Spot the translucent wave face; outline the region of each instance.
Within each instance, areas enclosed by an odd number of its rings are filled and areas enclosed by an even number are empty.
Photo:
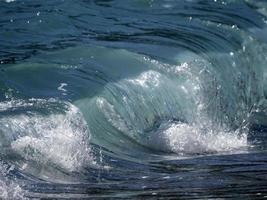
[[[0,119],[1,128],[0,130],[3,138],[1,146],[8,149],[17,155],[21,156],[23,165],[21,166],[22,170],[26,168],[31,164],[56,166],[68,171],[79,171],[82,166],[87,165],[93,162],[92,156],[90,152],[89,141],[90,137],[87,125],[83,118],[83,117],[78,108],[69,103],[65,104],[66,111],[62,113],[41,114],[33,110],[29,109],[29,105],[38,105],[38,100],[25,103],[18,101],[17,106],[21,108],[24,106],[29,111],[21,113],[8,115]],[[46,100],[41,100],[39,104],[47,104]],[[7,103],[6,108],[10,107]]]

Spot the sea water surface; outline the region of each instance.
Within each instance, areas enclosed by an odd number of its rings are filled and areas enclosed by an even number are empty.
[[[267,2],[263,0],[45,0],[0,0],[0,199],[96,199],[100,198],[129,199],[223,199],[229,198],[248,199],[260,199],[267,198]]]

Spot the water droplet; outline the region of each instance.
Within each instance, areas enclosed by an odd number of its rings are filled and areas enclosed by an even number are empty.
[[[233,67],[236,67],[236,63],[234,61],[232,64]]]
[[[232,29],[236,29],[237,27],[237,25],[232,25]]]
[[[170,4],[164,4],[163,7],[166,8],[172,8],[172,5]]]

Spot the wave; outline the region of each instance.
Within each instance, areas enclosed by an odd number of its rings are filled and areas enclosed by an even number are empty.
[[[78,173],[82,175],[87,168],[107,167],[103,162],[98,147],[103,148],[104,152],[120,159],[132,160],[138,159],[142,162],[153,155],[171,155],[182,158],[207,154],[224,154],[242,152],[246,151],[249,146],[248,136],[251,123],[262,123],[254,119],[254,113],[261,108],[264,97],[265,70],[260,66],[252,69],[248,66],[243,66],[234,73],[231,68],[219,72],[211,63],[192,54],[189,61],[180,63],[176,65],[161,62],[143,55],[120,50],[99,47],[96,51],[84,47],[69,49],[70,52],[96,52],[102,55],[101,60],[107,53],[112,61],[121,58],[130,60],[133,66],[138,66],[138,70],[134,69],[123,78],[115,78],[124,67],[118,67],[113,76],[99,86],[95,95],[78,99],[72,102],[52,98],[48,99],[20,99],[12,95],[6,95],[7,100],[0,103],[0,110],[1,158],[25,173],[43,180],[48,180],[52,178],[57,182],[70,182],[76,180],[71,173]],[[64,84],[60,79],[60,84],[55,84],[55,91],[62,93],[62,97],[77,88],[69,82]],[[18,68],[9,68],[13,74],[17,72],[24,73],[24,66],[18,66]],[[216,55],[222,59],[231,59],[232,55]],[[79,67],[64,68],[63,70],[79,70]],[[248,80],[245,86],[241,84],[245,76]],[[30,65],[26,65],[25,71],[27,73]],[[39,66],[38,70],[44,70]],[[104,74],[106,69],[102,69]],[[103,77],[98,77],[103,81]]]
[[[144,185],[149,171],[152,178],[166,177],[165,171],[158,168],[154,171],[155,163],[165,169],[160,162],[167,159],[184,160],[205,155],[217,155],[249,152],[254,143],[250,139],[256,125],[261,130],[267,127],[267,82],[266,9],[263,1],[190,1],[58,1],[47,3],[25,2],[6,0],[1,2],[4,12],[1,25],[3,32],[0,72],[0,198],[19,199],[34,195],[27,192],[27,188],[45,199],[48,192],[59,198],[67,196],[82,198],[78,193],[87,194],[84,184],[106,181],[100,191],[114,183],[140,179]],[[50,184],[61,189],[55,192]],[[132,183],[126,186],[136,190]],[[75,192],[76,186],[83,189]],[[135,171],[131,171],[133,167],[140,167]],[[141,170],[144,176],[139,178]],[[61,196],[61,191],[68,192]]]
[[[129,147],[133,148],[134,143],[146,148],[160,151],[174,152],[180,154],[188,154],[230,151],[237,148],[247,146],[247,135],[249,131],[250,119],[264,97],[264,77],[262,77],[264,63],[253,68],[249,65],[225,66],[223,70],[207,61],[195,56],[194,60],[176,65],[172,65],[160,62],[141,55],[136,55],[137,60],[147,68],[137,75],[117,81],[107,83],[99,94],[93,98],[77,100],[75,103],[83,112],[92,133],[94,142],[113,151],[119,147],[120,153]],[[235,53],[231,52],[227,55],[217,54],[219,60],[231,59]],[[243,52],[236,52],[238,57],[244,57]],[[255,56],[255,64],[259,61]],[[195,55],[190,55],[191,60]]]
[[[78,99],[71,103],[54,100],[13,100],[0,103],[0,108],[3,115],[1,119],[2,127],[1,133],[13,151],[21,156],[36,162],[55,162],[61,167],[71,170],[78,169],[82,161],[90,159],[83,157],[90,152],[89,143],[93,143],[120,154],[126,149],[127,154],[131,155],[135,150],[142,151],[157,150],[152,153],[171,152],[182,154],[188,154],[212,152],[222,152],[247,146],[246,139],[251,120],[258,109],[265,100],[266,80],[265,60],[260,53],[265,47],[254,40],[247,39],[245,48],[226,54],[207,54],[207,60],[194,53],[181,54],[176,59],[183,62],[176,64],[165,63],[140,54],[132,53],[128,51],[98,47],[90,48],[86,47],[72,48],[50,54],[49,60],[58,59],[66,54],[76,56],[83,54],[93,58],[92,62],[97,64],[99,75],[92,80],[87,79],[93,75],[81,68],[83,66],[68,67],[55,64],[48,68],[42,64],[29,64],[19,65],[7,68],[5,72],[15,77],[16,73],[22,74],[26,79],[21,81],[26,85],[32,70],[43,71],[60,70],[67,71],[78,71],[75,75],[89,82],[89,97]],[[55,92],[48,87],[50,93],[61,93],[62,97],[66,96],[68,92],[77,92],[78,85],[69,81],[76,77],[70,77],[67,83],[61,81],[55,84]],[[125,66],[130,64],[131,68],[123,78],[119,78]],[[247,54],[254,54],[253,59],[250,63],[245,62]],[[108,63],[113,63],[113,72],[108,68],[102,68]],[[62,77],[62,72],[54,73],[55,81]],[[46,82],[46,80],[38,80],[38,87]],[[211,63],[209,57],[222,63]],[[7,132],[12,132],[12,138],[6,138]],[[50,153],[46,146],[51,146],[50,150],[57,153]],[[58,158],[63,156],[65,159],[59,163]],[[79,146],[76,154],[73,150]],[[85,91],[86,86],[79,91]],[[63,149],[60,144],[66,144]],[[110,77],[104,77],[105,73]]]
[[[51,99],[32,99],[20,100],[16,93],[8,94],[9,89],[5,95],[8,100],[0,102],[2,141],[1,139],[2,154],[9,159],[15,154],[17,158],[11,161],[29,171],[34,170],[34,164],[71,171],[78,171],[85,166],[95,164],[93,153],[91,149],[92,144],[102,147],[118,156],[125,156],[126,160],[138,154],[163,154],[173,153],[183,156],[223,152],[231,152],[248,147],[247,134],[252,123],[264,123],[257,119],[256,111],[264,107],[266,87],[266,59],[261,56],[266,46],[248,38],[245,47],[229,53],[206,54],[204,58],[194,53],[187,52],[178,55],[176,64],[167,63],[139,54],[124,50],[99,47],[75,47],[45,55],[41,55],[52,62],[66,55],[72,55],[72,60],[69,65],[53,64],[48,67],[44,64],[29,63],[11,66],[5,69],[5,73],[9,75],[10,80],[19,74],[23,76],[15,81],[25,87],[32,84],[33,79],[29,79],[33,71],[49,73],[55,71],[53,80],[48,87],[44,88],[45,94],[60,94],[63,99],[70,93],[83,93],[84,98],[74,96],[74,102]],[[81,55],[90,57],[90,69],[81,65],[72,65]],[[47,83],[46,79],[39,79],[36,88]],[[38,90],[22,91],[27,96],[31,96]],[[132,67],[125,73],[124,66]],[[246,61],[248,55],[252,55],[250,62]],[[69,75],[67,81],[63,81],[62,77]],[[43,179],[47,176],[42,172]],[[51,83],[56,86],[51,89]],[[97,71],[93,67],[96,63]],[[78,82],[77,78],[83,81]]]

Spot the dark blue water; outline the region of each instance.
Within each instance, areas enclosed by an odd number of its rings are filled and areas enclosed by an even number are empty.
[[[260,199],[267,198],[267,1],[260,0],[78,0],[31,1],[27,0],[0,0],[0,199],[96,199],[100,198],[129,199]]]

